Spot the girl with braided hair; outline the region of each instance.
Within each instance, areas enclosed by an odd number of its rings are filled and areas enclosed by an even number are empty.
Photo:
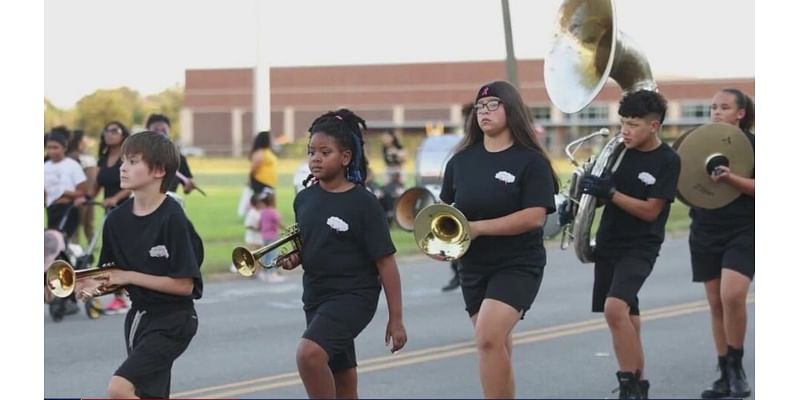
[[[294,202],[294,210],[303,245],[300,251],[280,261],[279,266],[285,269],[292,269],[303,263],[303,300],[307,326],[297,349],[296,358],[299,373],[310,398],[358,398],[354,339],[367,325],[375,315],[382,284],[390,313],[384,341],[394,354],[406,344],[406,334],[402,318],[402,304],[400,279],[394,255],[395,251],[383,209],[377,199],[364,186],[368,163],[365,156],[362,129],[366,129],[365,121],[349,110],[341,109],[321,115],[311,124],[308,151],[308,162],[311,173],[304,183],[307,187],[298,193]]]

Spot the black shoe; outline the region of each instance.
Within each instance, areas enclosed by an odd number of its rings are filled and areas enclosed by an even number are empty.
[[[71,315],[75,314],[79,311],[79,307],[77,305],[76,301],[72,299],[67,299],[64,303],[64,315]]]
[[[65,307],[64,303],[65,299],[59,298],[55,298],[49,305],[49,313],[51,317],[54,322],[59,322],[63,319],[64,315]]]
[[[648,380],[639,380],[639,385],[640,399],[649,399],[649,390],[650,384]]]
[[[730,346],[728,346],[726,373],[730,388],[730,396],[740,398],[749,397],[751,393],[751,390],[742,365],[743,349],[736,349]]]
[[[720,356],[718,359],[718,369],[721,374],[720,378],[714,381],[711,387],[704,390],[701,394],[701,398],[706,399],[714,399],[728,397],[730,394],[730,387],[728,382],[726,369],[727,363],[727,356]]]
[[[458,276],[455,276],[449,281],[447,285],[443,286],[441,290],[445,292],[450,291],[456,289],[460,287],[460,280]]]
[[[619,384],[619,399],[641,399],[640,389],[638,377],[634,373],[618,371],[616,374]]]

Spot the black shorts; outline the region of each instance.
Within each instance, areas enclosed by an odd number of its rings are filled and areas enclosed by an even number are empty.
[[[474,268],[468,271],[463,269],[460,270],[462,293],[465,303],[465,309],[470,317],[478,313],[484,299],[488,298],[500,301],[511,306],[522,313],[521,320],[531,306],[539,290],[543,275],[543,267],[523,266],[511,266],[497,269],[487,274],[473,272]]]
[[[197,315],[193,307],[175,310],[163,311],[144,311],[131,308],[125,319],[125,339],[128,357],[117,370],[114,375],[122,377],[134,383],[136,396],[143,398],[168,398],[170,393],[171,371],[173,363],[186,349],[197,331],[198,325]]]
[[[638,293],[651,272],[656,258],[642,255],[623,254],[615,256],[597,256],[595,261],[594,280],[592,299],[592,312],[603,312],[605,303],[607,297],[613,297],[625,301],[630,307],[630,315],[640,315]]]
[[[692,281],[697,282],[706,282],[720,277],[722,268],[734,270],[746,276],[751,280],[754,278],[755,262],[755,231],[754,225],[738,230],[719,230],[712,233],[701,231],[692,231],[689,238],[692,267]]]
[[[62,220],[65,219],[65,223],[61,231],[67,235],[68,237],[73,235],[77,230],[80,220],[80,216],[78,207],[73,207],[72,204],[66,203],[68,204],[53,204],[47,207],[48,229],[59,229],[59,226]]]
[[[354,340],[373,318],[377,307],[377,302],[355,295],[344,295],[336,297],[305,311],[306,315],[307,327],[302,337],[316,343],[325,350],[329,357],[328,365],[333,373],[356,367],[357,363]]]

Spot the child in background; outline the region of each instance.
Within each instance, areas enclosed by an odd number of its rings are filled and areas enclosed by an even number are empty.
[[[286,228],[282,223],[280,214],[277,209],[275,195],[274,191],[266,187],[258,196],[259,200],[258,208],[260,212],[259,216],[260,224],[260,239],[265,245],[274,242],[280,238],[280,230]],[[282,282],[286,280],[285,276],[280,275],[278,268],[274,268],[269,270],[260,270],[258,275],[261,280],[273,283]],[[264,265],[268,265],[274,261],[277,257],[279,250],[276,249],[269,252],[262,257],[261,261]]]

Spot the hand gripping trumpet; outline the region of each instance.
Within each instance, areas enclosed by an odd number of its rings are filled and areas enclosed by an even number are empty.
[[[233,251],[232,256],[232,260],[235,267],[240,274],[247,277],[253,276],[257,271],[259,266],[265,269],[269,269],[276,268],[280,261],[292,254],[299,251],[301,247],[301,242],[299,226],[295,224],[288,227],[286,235],[271,243],[253,251],[243,247],[236,247]],[[267,265],[261,263],[260,259],[266,254],[288,243],[294,248],[289,251],[282,249],[280,255],[271,263]]]
[[[91,268],[79,270],[75,270],[69,263],[62,260],[57,260],[48,267],[45,278],[48,289],[56,296],[62,298],[68,297],[74,292],[76,284],[79,280],[88,279],[96,277],[111,270],[116,270],[116,267],[111,267]],[[99,296],[111,293],[119,288],[115,286],[110,286],[102,285],[91,295]]]

